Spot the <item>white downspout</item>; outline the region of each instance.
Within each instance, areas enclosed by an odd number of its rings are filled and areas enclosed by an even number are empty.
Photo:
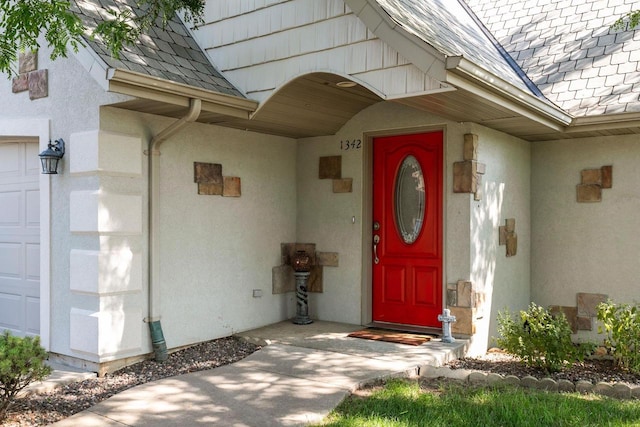
[[[158,260],[159,250],[158,228],[159,222],[159,215],[158,202],[160,197],[159,174],[159,163],[156,157],[160,155],[159,146],[171,136],[188,124],[197,120],[201,111],[201,99],[190,99],[190,106],[189,111],[185,116],[173,123],[153,137],[149,142],[148,149],[145,153],[148,157],[148,222],[148,312],[148,317],[143,320],[149,324],[156,361],[164,361],[168,357],[166,345],[160,324],[160,293],[156,286],[159,279],[159,272],[160,264]]]

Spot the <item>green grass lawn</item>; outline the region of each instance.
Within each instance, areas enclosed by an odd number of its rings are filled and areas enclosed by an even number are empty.
[[[516,388],[479,388],[456,384],[422,390],[416,381],[393,380],[367,397],[352,396],[345,400],[325,421],[321,426],[374,426],[378,427],[423,426],[455,427],[460,426],[515,426],[519,427],[572,426],[640,426],[640,400],[619,400],[593,395],[583,395],[576,393],[564,394]]]

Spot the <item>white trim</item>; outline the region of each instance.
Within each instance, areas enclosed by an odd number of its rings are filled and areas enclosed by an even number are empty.
[[[50,175],[40,174],[39,182],[40,194],[40,336],[41,344],[48,352],[50,349],[50,326],[51,282],[51,190]],[[50,137],[50,120],[45,118],[35,119],[0,119],[0,137],[17,137],[38,138],[39,151],[46,150]]]

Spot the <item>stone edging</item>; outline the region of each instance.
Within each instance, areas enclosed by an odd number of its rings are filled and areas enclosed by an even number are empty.
[[[584,380],[574,382],[562,379],[557,381],[549,378],[538,379],[532,376],[526,376],[522,378],[512,375],[504,376],[500,374],[464,369],[453,369],[446,367],[423,366],[419,368],[419,378],[438,378],[443,377],[457,380],[475,385],[485,385],[492,386],[509,385],[535,389],[559,392],[578,392],[583,394],[592,393],[615,398],[640,399],[640,385],[631,385],[620,383],[613,384],[605,382],[592,383]]]

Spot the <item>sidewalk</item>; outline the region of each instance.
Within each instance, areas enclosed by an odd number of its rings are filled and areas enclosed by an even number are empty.
[[[455,357],[463,349],[465,342],[445,344],[437,340],[416,347],[347,337],[348,333],[362,327],[325,322],[317,322],[311,325],[299,326],[286,322],[239,334],[250,341],[269,345],[239,362],[211,370],[177,376],[138,386],[121,393],[85,411],[53,425],[57,427],[84,426],[193,426],[197,425],[242,426],[301,426],[320,421],[351,392],[367,382],[386,377],[415,375],[427,366],[438,366]]]

